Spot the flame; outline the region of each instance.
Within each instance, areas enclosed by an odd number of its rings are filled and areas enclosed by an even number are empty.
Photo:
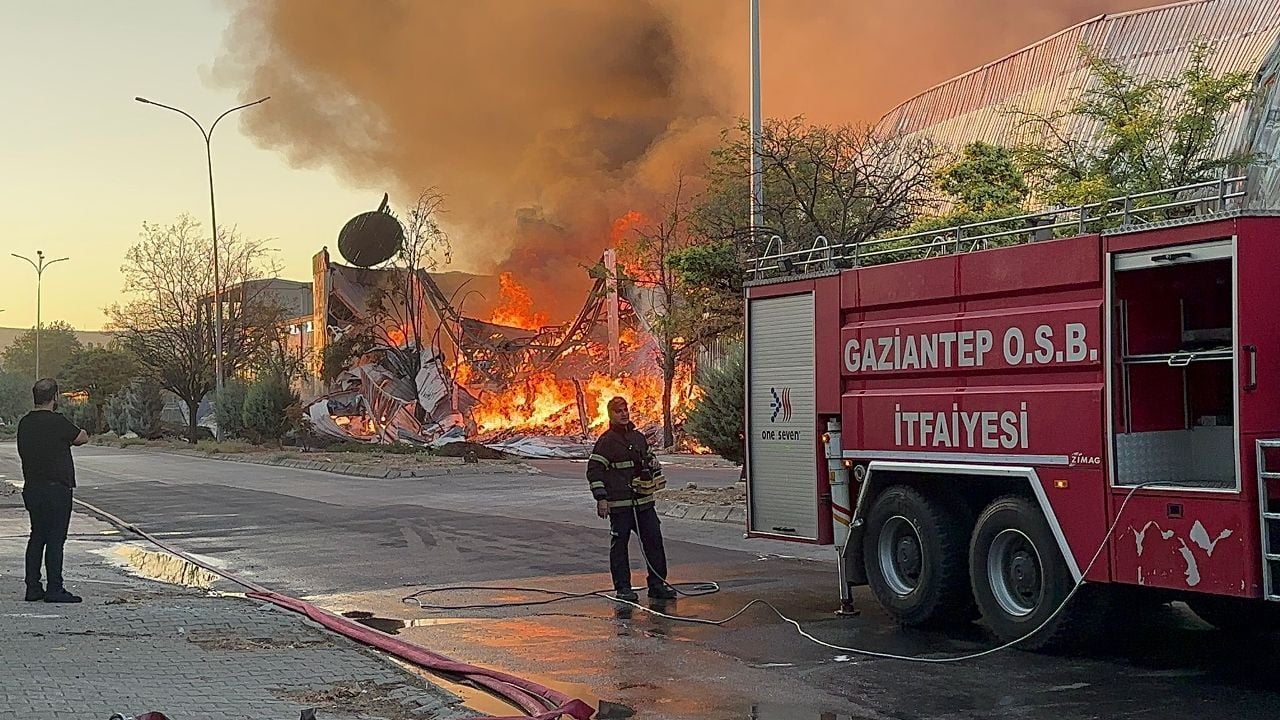
[[[501,391],[483,392],[472,413],[480,435],[491,435],[501,432],[549,435],[583,435],[583,417],[579,410],[577,387],[572,379],[558,377],[551,371],[535,372]],[[662,423],[662,378],[657,375],[638,375],[613,377],[597,372],[581,382],[587,434],[601,433],[608,423],[607,402],[615,396],[625,397],[630,405],[632,421],[640,428]],[[673,414],[680,417],[696,395],[688,373],[680,373],[673,384],[672,399]]]
[[[492,313],[489,321],[495,324],[531,330],[538,330],[549,324],[549,316],[545,313],[533,311],[533,300],[527,289],[516,281],[511,272],[504,272],[499,275],[500,295],[500,304]]]

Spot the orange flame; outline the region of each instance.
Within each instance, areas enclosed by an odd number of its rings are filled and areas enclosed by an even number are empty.
[[[545,313],[533,311],[533,301],[527,289],[516,281],[511,272],[504,272],[499,275],[500,295],[501,303],[491,314],[490,321],[495,324],[531,330],[538,330],[549,324],[549,316]]]

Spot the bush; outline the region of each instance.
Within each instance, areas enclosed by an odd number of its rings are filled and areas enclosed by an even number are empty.
[[[215,397],[214,407],[217,426],[222,429],[224,438],[243,437],[245,428],[243,417],[246,397],[246,388],[244,383],[234,378],[224,384],[221,396]]]
[[[699,375],[697,383],[702,393],[695,406],[689,411],[683,428],[701,443],[729,461],[743,463],[745,456],[744,420],[745,404],[744,372],[744,348],[740,345],[733,349],[722,367],[703,371]]]
[[[76,426],[85,430],[92,435],[101,433],[102,429],[98,425],[97,410],[91,402],[72,402],[62,408],[62,413]]]
[[[242,418],[245,432],[249,439],[257,443],[273,442],[278,443],[291,428],[292,422],[288,409],[300,402],[298,394],[292,390],[284,378],[274,375],[268,375],[254,381],[247,389]]]
[[[137,380],[129,388],[127,398],[129,430],[146,439],[155,439],[161,436],[161,415],[164,408],[164,402],[159,385],[146,380]]]
[[[130,430],[128,403],[128,389],[126,388],[110,396],[107,401],[105,409],[106,421],[110,430],[118,436],[122,436]]]

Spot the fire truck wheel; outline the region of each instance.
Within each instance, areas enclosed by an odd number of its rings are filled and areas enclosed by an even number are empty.
[[[1236,635],[1243,634],[1257,635],[1274,633],[1280,629],[1280,609],[1265,601],[1208,595],[1186,598],[1186,602],[1197,616],[1224,633]]]
[[[868,584],[882,607],[900,624],[913,627],[930,626],[971,619],[972,598],[970,593],[965,549],[969,526],[960,507],[955,503],[929,496],[907,486],[891,486],[878,495],[868,513],[863,555]]]
[[[1019,639],[1034,631],[1056,612],[1076,584],[1038,505],[1023,497],[1009,496],[997,499],[986,508],[977,520],[970,547],[969,564],[974,596],[987,624],[1004,643]],[[1096,614],[1089,611],[1091,594],[1083,591],[1041,631],[1021,642],[1017,647],[1032,650],[1063,646],[1089,634],[1077,625]]]

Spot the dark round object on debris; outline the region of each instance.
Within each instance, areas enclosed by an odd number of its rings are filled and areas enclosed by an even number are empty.
[[[445,444],[433,450],[434,454],[438,456],[467,458],[469,455],[478,459],[493,460],[507,459],[512,457],[502,452],[479,444],[466,441],[460,441]]]
[[[345,224],[338,236],[338,248],[343,258],[353,265],[359,267],[371,267],[390,260],[400,248],[404,240],[404,232],[400,222],[386,212],[370,211],[355,216]]]

